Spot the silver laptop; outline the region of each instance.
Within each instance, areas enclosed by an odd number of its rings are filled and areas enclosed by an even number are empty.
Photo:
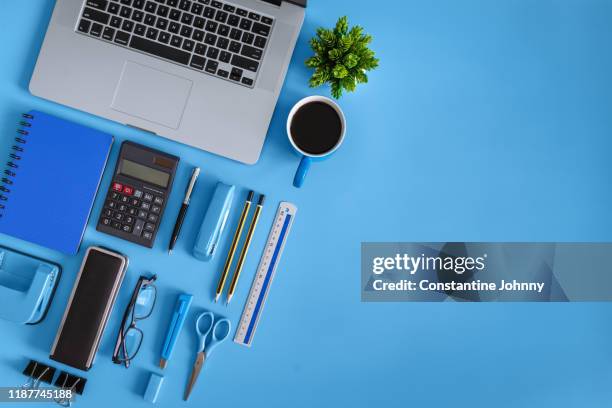
[[[176,141],[248,164],[253,164],[258,160],[270,122],[305,14],[306,0],[57,0],[29,87],[32,94],[163,136]]]

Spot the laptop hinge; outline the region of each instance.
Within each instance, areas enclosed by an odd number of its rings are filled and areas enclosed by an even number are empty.
[[[281,6],[282,2],[282,0],[261,0],[264,2],[272,4],[276,6]]]
[[[157,135],[156,134],[155,132],[154,132],[141,127],[136,126],[128,123],[126,123],[127,126],[135,129],[149,133]]]
[[[306,8],[307,6],[307,0],[279,0],[281,1],[275,0],[262,0],[273,4],[277,4],[277,2],[279,6],[282,1],[283,1],[294,4],[298,6]]]

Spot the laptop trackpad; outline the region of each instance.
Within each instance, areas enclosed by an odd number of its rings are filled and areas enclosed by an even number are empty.
[[[145,66],[134,62],[126,61],[112,101],[111,108],[118,111],[174,129],[178,128],[193,84],[190,80]]]

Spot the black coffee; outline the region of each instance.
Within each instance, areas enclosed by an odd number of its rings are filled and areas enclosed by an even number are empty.
[[[342,135],[342,124],[341,119],[335,109],[331,106],[322,102],[311,102],[300,107],[294,116],[290,126],[290,130],[293,141],[304,152],[315,155],[327,153],[337,145]]]

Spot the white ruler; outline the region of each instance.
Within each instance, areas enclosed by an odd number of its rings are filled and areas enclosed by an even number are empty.
[[[294,204],[286,202],[281,202],[279,206],[270,232],[255,276],[234,338],[234,342],[247,346],[251,345],[273,279],[289,233],[298,208]]]

